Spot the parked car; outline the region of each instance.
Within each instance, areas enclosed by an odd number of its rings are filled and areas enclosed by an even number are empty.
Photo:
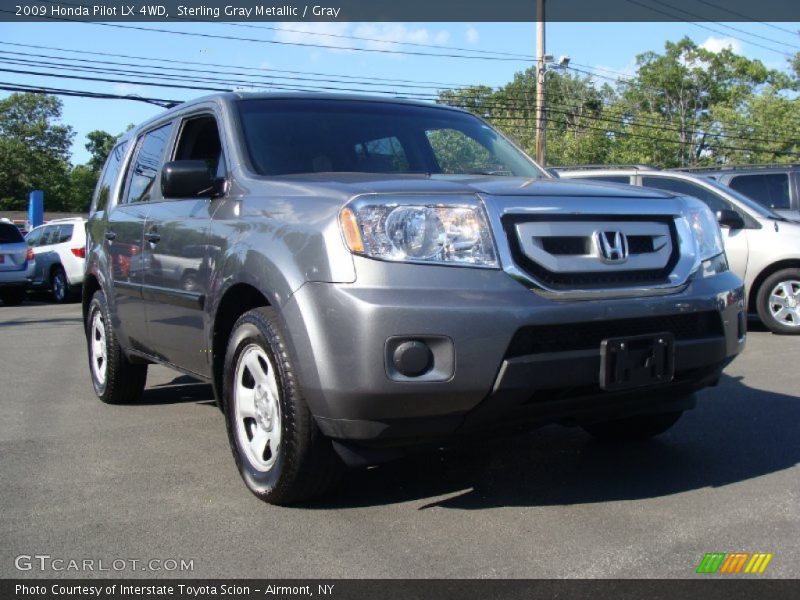
[[[689,169],[685,171],[711,177],[756,201],[760,204],[788,218],[795,220],[800,220],[800,165],[751,165]]]
[[[24,300],[26,292],[34,273],[35,263],[33,252],[28,247],[19,229],[12,223],[3,220],[0,224],[0,299],[6,305],[18,305]]]
[[[560,169],[561,178],[577,178],[644,186],[695,197],[703,201],[716,214],[722,228],[727,256],[732,270],[744,280],[746,285],[749,310],[757,314],[765,326],[776,333],[800,334],[800,224],[788,220],[777,213],[710,177],[691,173],[640,168],[572,169]]]
[[[54,220],[33,229],[25,238],[36,257],[36,268],[31,286],[36,289],[49,289],[54,300],[59,303],[68,301],[78,295],[83,282],[84,275],[86,246],[85,218],[67,218]]]
[[[577,425],[604,439],[644,439],[666,431],[695,401],[694,391],[716,383],[724,367],[741,351],[745,342],[743,282],[728,270],[720,230],[711,211],[696,199],[665,192],[558,181],[484,121],[464,111],[431,104],[352,96],[228,93],[183,103],[123,135],[109,156],[94,195],[88,227],[87,273],[82,292],[90,375],[96,394],[106,403],[135,402],[143,393],[148,365],[156,362],[211,382],[225,418],[234,459],[247,488],[266,502],[291,503],[327,490],[343,464],[366,465],[396,457],[408,449],[471,436],[483,441],[490,430],[557,422]]]

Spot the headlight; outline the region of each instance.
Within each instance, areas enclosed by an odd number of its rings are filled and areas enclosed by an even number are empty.
[[[724,247],[720,228],[714,215],[706,205],[699,201],[694,201],[689,203],[688,208],[688,220],[695,237],[700,261],[704,261],[714,257],[724,252]]]
[[[341,210],[340,223],[345,241],[351,252],[377,259],[392,261],[488,267],[494,268],[498,267],[497,255],[484,210],[478,201],[470,197],[457,197],[438,202],[410,197],[383,199],[358,199]]]

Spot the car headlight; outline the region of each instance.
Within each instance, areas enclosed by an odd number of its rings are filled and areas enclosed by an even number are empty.
[[[478,201],[471,197],[451,197],[444,201],[407,197],[356,199],[340,211],[340,223],[345,241],[351,252],[372,258],[390,261],[471,266],[498,268],[497,254],[484,209]]]
[[[703,277],[709,277],[729,270],[729,266],[725,252],[721,230],[715,216],[706,204],[693,198],[686,198],[687,208],[687,214],[686,219],[694,236],[697,252],[698,270]]]
[[[720,254],[724,253],[724,246],[720,228],[714,215],[708,207],[700,201],[690,202],[688,209],[688,220],[696,240],[699,260],[704,261],[713,258]]]

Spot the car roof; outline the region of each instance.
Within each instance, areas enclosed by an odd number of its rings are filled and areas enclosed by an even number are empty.
[[[178,104],[152,117],[126,132],[119,138],[118,143],[128,140],[137,135],[142,130],[157,122],[161,121],[173,114],[178,115],[195,106],[211,103],[221,104],[229,104],[240,100],[263,99],[280,99],[346,101],[370,102],[432,108],[470,114],[466,109],[439,104],[433,102],[392,97],[357,94],[324,93],[312,92],[263,92],[235,91],[207,95]]]

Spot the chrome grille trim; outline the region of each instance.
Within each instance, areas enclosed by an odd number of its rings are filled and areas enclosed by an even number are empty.
[[[639,270],[661,269],[666,266],[672,254],[673,248],[669,225],[663,222],[635,221],[619,222],[586,220],[588,221],[529,221],[515,224],[516,234],[523,253],[529,258],[549,271],[560,273],[586,273],[623,272]],[[607,263],[602,260],[596,238],[598,233],[610,230],[619,231],[628,238],[635,237],[649,238],[655,251],[647,253],[630,253],[625,261],[614,263]],[[547,252],[545,238],[584,238],[584,254],[555,254]]]

